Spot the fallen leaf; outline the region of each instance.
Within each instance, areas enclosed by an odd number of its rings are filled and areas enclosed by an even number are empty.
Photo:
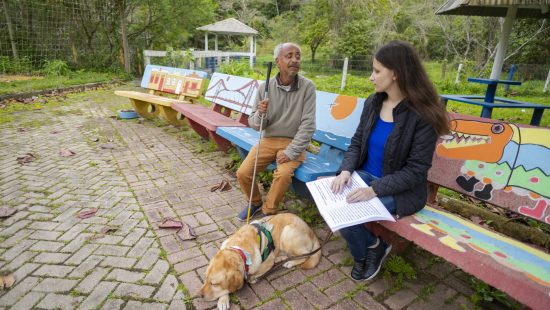
[[[100,231],[100,233],[105,234],[109,233],[110,232],[118,230],[118,227],[112,226],[106,225],[108,226],[104,226]]]
[[[33,161],[37,159],[36,158],[33,154],[29,153],[24,154],[26,155],[18,156],[17,159],[18,163],[22,165]]]
[[[70,157],[76,155],[76,153],[68,149],[62,149],[61,151],[60,149],[59,155],[63,157]]]
[[[97,208],[93,208],[85,210],[79,212],[78,217],[82,219],[84,219],[92,217],[98,210]]]
[[[31,130],[27,128],[25,128],[19,127],[18,129],[17,127],[17,132],[27,132]]]
[[[165,218],[161,224],[159,224],[159,228],[168,229],[178,228],[182,228],[183,227],[183,223],[180,221],[175,220],[171,218]]]
[[[181,240],[183,241],[195,239],[196,238],[196,234],[194,231],[194,230],[189,224],[185,223],[184,222],[184,226],[176,232],[176,236]]]
[[[91,140],[94,142],[99,142],[99,138],[97,137],[93,137]]]
[[[15,277],[12,275],[14,274],[8,274],[10,275],[0,276],[0,288],[1,290],[11,288],[15,282]]]
[[[54,130],[49,133],[53,134],[57,134],[61,132],[60,131]]]

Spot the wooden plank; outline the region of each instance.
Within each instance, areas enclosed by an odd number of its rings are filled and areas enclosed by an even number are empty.
[[[176,104],[171,105],[173,109],[179,112],[187,118],[199,124],[205,128],[210,131],[215,132],[217,127],[225,126],[242,127],[246,127],[243,124],[224,115],[214,111],[206,107],[198,105],[182,104]]]

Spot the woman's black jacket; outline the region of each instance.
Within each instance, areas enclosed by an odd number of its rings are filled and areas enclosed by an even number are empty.
[[[427,172],[431,166],[433,154],[436,145],[437,135],[434,128],[409,106],[408,99],[404,99],[393,110],[394,126],[385,144],[382,171],[382,177],[370,183],[377,196],[393,195],[396,203],[396,214],[400,217],[412,214],[422,209],[427,201]],[[383,101],[386,97],[386,93],[376,93],[368,98],[365,102],[359,125],[353,137],[337,174],[344,170],[352,172],[360,168],[367,158],[368,150],[368,138],[375,123],[379,116]]]

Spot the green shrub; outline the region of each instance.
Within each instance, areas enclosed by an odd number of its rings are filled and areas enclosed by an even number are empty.
[[[47,76],[67,76],[71,71],[69,67],[65,61],[59,60],[55,60],[49,61],[47,60],[44,65],[42,71],[42,73],[46,75]]]
[[[32,72],[32,65],[30,60],[26,57],[22,57],[18,59],[14,59],[10,57],[6,56],[0,56],[0,72],[13,74],[20,73],[28,73]]]

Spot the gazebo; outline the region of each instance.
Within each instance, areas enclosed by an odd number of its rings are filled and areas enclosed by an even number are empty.
[[[249,57],[250,65],[252,68],[254,65],[254,61],[256,54],[256,36],[258,35],[258,31],[248,26],[235,18],[230,18],[197,28],[197,30],[205,31],[205,42],[204,51],[195,51],[195,55],[200,58],[206,58],[207,62],[206,67],[210,67],[208,63],[208,58],[217,59],[219,64],[223,56],[227,61],[229,61],[230,57]],[[218,51],[218,34],[223,35],[239,35],[249,37],[249,44],[250,48],[248,53],[244,52],[230,52]],[[209,34],[214,33],[214,51],[209,51]]]

